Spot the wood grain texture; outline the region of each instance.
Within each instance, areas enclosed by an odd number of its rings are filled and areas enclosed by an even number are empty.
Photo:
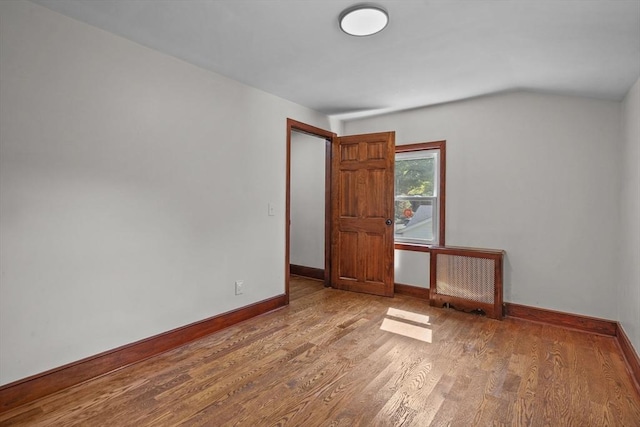
[[[637,351],[634,348],[620,323],[617,323],[616,334],[617,340],[628,367],[630,373],[635,380],[635,386],[640,393],[640,358]]]
[[[173,349],[240,322],[279,308],[285,306],[285,295],[276,297],[185,326],[68,364],[0,387],[0,413],[107,373]]]
[[[338,289],[388,296],[394,296],[394,229],[392,223],[394,208],[394,154],[395,132],[382,132],[362,135],[353,135],[334,138],[332,143],[331,188],[331,286]]]
[[[616,322],[608,320],[573,314],[533,307],[511,303],[505,303],[505,315],[510,317],[549,324],[588,332],[601,334],[609,336],[616,336],[617,327]]]
[[[292,277],[290,306],[246,321],[173,350],[23,406],[0,415],[0,425],[129,426],[339,426],[637,426],[640,419],[640,398],[631,382],[615,338],[511,318],[500,321],[430,306],[422,300],[400,294],[392,299],[325,288],[321,281]],[[380,329],[386,319],[411,327],[420,326],[431,332],[431,340],[422,341],[404,336],[402,327],[395,333]]]

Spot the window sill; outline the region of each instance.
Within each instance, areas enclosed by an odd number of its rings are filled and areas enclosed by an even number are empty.
[[[440,246],[432,244],[411,243],[409,242],[395,242],[393,247],[397,250],[402,250],[418,252],[431,252],[431,250],[439,248]]]

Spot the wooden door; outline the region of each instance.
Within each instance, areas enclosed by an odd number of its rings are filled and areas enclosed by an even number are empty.
[[[332,144],[331,215],[332,222],[331,243],[331,283],[333,287],[340,289],[386,296],[393,296],[394,288],[394,237],[393,214],[395,139],[395,132],[335,137]]]

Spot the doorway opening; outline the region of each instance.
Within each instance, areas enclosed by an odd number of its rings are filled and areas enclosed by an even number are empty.
[[[315,274],[327,287],[391,297],[394,293],[394,236],[393,232],[395,133],[389,132],[342,136],[287,118],[286,221],[285,278],[285,291],[288,304],[290,295],[290,276],[293,270]],[[307,167],[297,154],[304,144],[317,149],[314,162],[321,161],[322,149],[324,143],[324,179],[322,180],[322,164]],[[321,180],[313,185],[307,182],[312,169],[321,169],[315,178]],[[295,262],[310,263],[301,257],[307,255],[315,257],[310,266],[301,266]],[[304,223],[313,218],[316,224],[310,225]],[[302,204],[294,210],[292,206],[298,203],[297,198]],[[315,200],[321,198],[324,187],[324,201]],[[321,269],[312,265],[325,267]],[[293,237],[294,232],[300,234]]]
[[[330,286],[330,214],[331,141],[337,134],[287,118],[287,172],[286,195],[286,242],[285,265],[285,288],[288,303],[290,277],[291,273],[323,280],[325,286]]]

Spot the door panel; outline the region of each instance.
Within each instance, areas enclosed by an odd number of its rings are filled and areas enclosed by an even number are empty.
[[[339,206],[341,218],[358,218],[357,201],[358,203],[357,194],[357,189],[358,185],[357,178],[357,171],[343,171],[340,180],[340,187],[341,191],[340,196],[340,204]]]
[[[337,268],[332,268],[331,283],[335,288],[387,296],[393,296],[394,278],[393,255],[394,257],[393,224],[386,224],[393,216],[394,161],[395,155],[395,136],[393,132],[347,136],[334,139],[332,145],[332,210],[331,264]]]
[[[339,241],[339,250],[343,255],[340,259],[338,271],[339,277],[342,280],[357,280],[357,258],[356,256],[358,247],[358,236],[357,232],[348,232],[340,232],[338,237]]]
[[[341,155],[341,162],[357,162],[359,158],[358,152],[359,150],[359,143],[353,143],[351,144],[345,144],[341,145],[340,151]]]
[[[385,236],[383,235],[371,233],[365,233],[365,245],[375,250],[370,251],[370,256],[365,265],[365,279],[369,282],[384,283],[386,270],[384,263],[384,256]]]
[[[387,194],[388,192],[386,188],[386,171],[383,169],[365,170],[366,178],[366,183],[369,188],[367,198],[363,202],[364,218],[380,218],[384,220],[390,217],[388,211],[388,206],[389,200]]]

